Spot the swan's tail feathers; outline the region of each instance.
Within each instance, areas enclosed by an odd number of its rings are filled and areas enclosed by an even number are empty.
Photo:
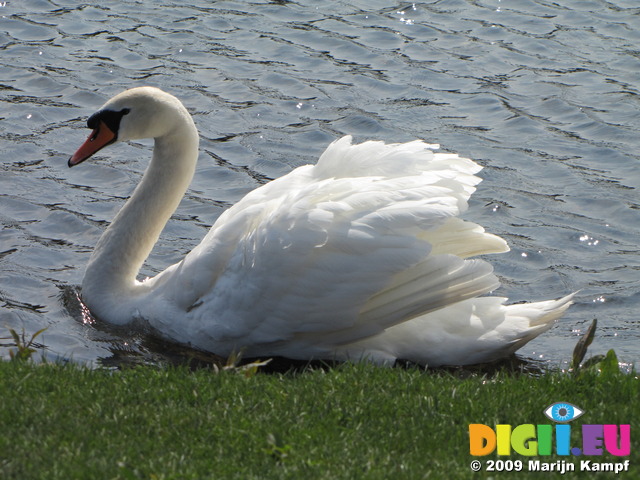
[[[494,348],[487,348],[486,358],[481,359],[482,363],[497,360],[513,354],[529,342],[552,327],[573,302],[575,292],[560,299],[530,303],[526,303],[504,306],[504,320],[494,333],[487,335],[487,346],[493,344]]]
[[[505,306],[507,322],[523,319],[527,319],[528,323],[529,329],[523,331],[520,336],[516,336],[515,341],[520,342],[518,348],[545,331],[552,327],[555,323],[573,303],[576,292],[559,299],[530,303],[517,304]]]

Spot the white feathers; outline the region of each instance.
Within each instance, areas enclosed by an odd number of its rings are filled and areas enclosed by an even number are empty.
[[[356,360],[365,358],[380,363],[389,364],[399,358],[434,367],[445,365],[468,365],[493,361],[510,355],[537,336],[552,327],[556,321],[572,303],[573,294],[558,300],[504,306],[505,298],[495,297],[476,298],[458,302],[439,310],[387,329],[382,335],[350,345],[340,350],[340,358]]]
[[[202,242],[179,263],[143,283],[101,278],[105,285],[121,282],[111,292],[99,292],[94,280],[113,271],[114,260],[103,252],[136,250],[135,258],[146,256],[153,245],[126,243],[134,230],[146,227],[144,221],[125,212],[153,211],[155,196],[181,197],[185,187],[171,188],[172,179],[165,174],[172,162],[195,162],[193,154],[169,159],[157,140],[152,162],[143,181],[159,178],[163,191],[148,189],[128,202],[145,208],[125,208],[104,236],[114,244],[95,255],[88,269],[85,302],[104,320],[122,323],[139,316],[165,338],[223,355],[243,349],[247,356],[281,355],[292,358],[365,359],[385,363],[401,358],[427,365],[464,364],[493,360],[510,353],[552,325],[570,303],[570,299],[504,307],[502,297],[478,297],[500,286],[488,262],[467,257],[507,251],[507,243],[476,225],[458,218],[480,180],[475,174],[482,168],[467,158],[432,152],[437,146],[418,141],[388,145],[376,141],[353,146],[348,136],[329,145],[315,166],[304,166],[253,191],[220,216]],[[159,91],[143,91],[137,101],[142,102],[145,95],[168,95]],[[180,151],[179,138],[173,133],[173,152]],[[166,113],[150,118],[149,123],[162,122]],[[153,221],[164,225],[166,213]],[[175,117],[166,123],[176,125]]]

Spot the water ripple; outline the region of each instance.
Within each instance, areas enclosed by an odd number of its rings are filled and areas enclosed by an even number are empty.
[[[197,244],[215,218],[249,190],[302,164],[314,161],[327,143],[343,133],[395,142],[422,138],[478,160],[487,167],[468,216],[508,239],[513,251],[491,259],[504,284],[500,292],[514,300],[541,299],[581,289],[577,304],[554,330],[521,352],[557,363],[569,358],[576,334],[593,316],[601,319],[593,351],[614,348],[627,363],[640,361],[640,329],[635,313],[640,305],[640,221],[638,136],[640,11],[635,0],[573,2],[570,6],[539,0],[446,0],[398,4],[379,1],[327,2],[183,2],[143,3],[131,1],[94,5],[27,0],[0,4],[0,139],[4,150],[0,192],[0,324],[35,332],[44,326],[48,354],[92,362],[109,355],[121,337],[94,331],[69,309],[68,290],[79,284],[91,247],[145,170],[150,143],[140,142],[95,159],[90,169],[66,169],[66,158],[85,136],[84,119],[113,94],[135,85],[152,84],[176,93],[192,112],[202,136],[202,151],[196,179],[142,273],[158,272]]]

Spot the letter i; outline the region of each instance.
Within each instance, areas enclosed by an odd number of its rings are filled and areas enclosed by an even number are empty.
[[[497,455],[510,455],[511,451],[511,425],[505,424],[500,425],[496,425],[497,445]]]
[[[552,425],[545,424],[537,425],[538,454],[539,455],[551,455],[552,451]]]
[[[570,451],[570,445],[571,429],[570,425],[566,424],[556,424],[555,428],[556,436],[556,454],[565,456],[569,455]]]

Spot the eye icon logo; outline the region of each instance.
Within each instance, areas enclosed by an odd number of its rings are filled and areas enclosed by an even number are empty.
[[[581,416],[585,412],[578,407],[567,402],[556,402],[545,409],[544,414],[550,419],[556,422],[563,423],[569,422]]]

